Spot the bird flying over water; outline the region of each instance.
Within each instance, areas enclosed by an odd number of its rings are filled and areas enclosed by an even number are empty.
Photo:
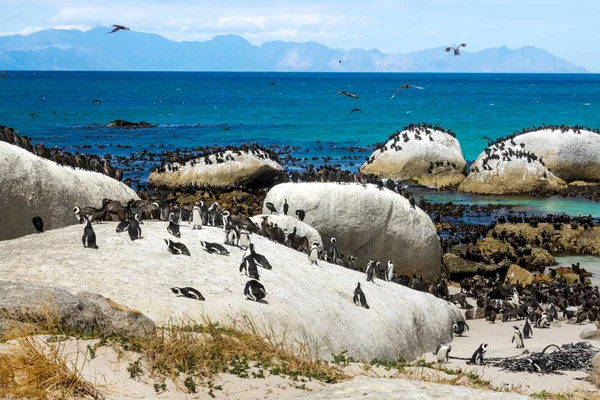
[[[362,110],[358,108],[355,108],[351,110],[350,113],[351,114],[355,112],[361,112],[359,113],[363,114]]]
[[[353,98],[358,99],[358,96],[352,93],[347,92],[343,91],[338,91],[337,94],[339,94],[347,96]]]
[[[468,46],[464,43],[462,43],[455,48],[451,47],[447,47],[445,50],[446,52],[450,52],[452,49],[454,52],[454,56],[460,56],[460,52],[459,51],[460,47],[464,47]]]
[[[92,102],[92,104],[96,104],[96,102],[99,106],[101,104],[100,100],[94,99]]]
[[[424,89],[423,87],[407,84],[405,84],[403,85],[397,89],[395,93],[391,96],[391,100],[392,99],[396,96],[397,93],[403,89],[408,89],[411,87],[418,89]]]
[[[113,33],[114,33],[120,30],[130,30],[129,28],[121,25],[113,25],[114,29],[108,34]]]

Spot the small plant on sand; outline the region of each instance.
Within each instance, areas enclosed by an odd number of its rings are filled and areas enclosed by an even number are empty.
[[[195,394],[197,390],[197,385],[194,380],[192,376],[188,376],[184,381],[184,385],[189,392],[190,393]]]
[[[131,379],[135,379],[139,377],[143,374],[143,371],[140,363],[140,359],[137,360],[137,361],[129,363],[127,370],[129,373]]]
[[[158,394],[159,394],[167,390],[166,383],[162,382],[163,383],[155,383],[154,386],[154,391]]]
[[[347,350],[343,351],[337,355],[336,355],[332,353],[333,361],[334,364],[344,367],[349,365],[351,363],[355,362],[354,358],[351,357],[346,355],[347,354]]]
[[[214,385],[214,383],[213,381],[209,381],[207,382],[207,386],[209,389],[209,393],[208,391],[209,396],[214,398],[215,397],[214,392],[214,390],[223,390],[222,386],[220,385]]]
[[[396,369],[400,372],[404,371],[406,367],[410,365],[404,358],[400,357],[397,361],[391,361],[375,359],[370,362],[371,366],[381,367],[388,371],[392,369]]]
[[[552,400],[568,400],[573,399],[575,398],[574,394],[570,393],[552,393],[545,391],[547,390],[542,390],[541,392],[537,392],[530,395],[530,397],[535,398],[533,399]]]

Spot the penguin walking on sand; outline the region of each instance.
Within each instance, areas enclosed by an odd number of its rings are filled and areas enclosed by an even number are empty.
[[[250,235],[249,231],[245,229],[241,229],[239,232],[239,238],[238,243],[239,247],[245,250],[248,248],[251,242]]]
[[[374,282],[375,267],[375,263],[374,260],[370,259],[365,270],[366,276],[366,280],[369,281]]]
[[[319,257],[318,244],[317,242],[312,242],[310,250],[308,255],[308,259],[311,263],[312,264],[318,265],[317,260],[318,262]]]
[[[43,225],[43,221],[41,217],[37,216],[32,218],[32,222],[36,231],[36,233],[43,233],[44,231]]]
[[[229,251],[223,246],[217,243],[208,242],[204,241],[200,241],[200,243],[203,249],[208,252],[212,254],[225,255],[229,255]]]
[[[459,320],[458,322],[453,325],[453,332],[460,337],[462,336],[462,335],[465,331],[469,331],[469,327],[464,320]]]
[[[190,256],[192,255],[190,253],[186,246],[182,243],[176,242],[174,242],[168,239],[164,239],[168,249],[168,251],[175,255],[180,255],[178,254]]]
[[[98,249],[98,246],[96,244],[96,236],[91,224],[89,217],[86,217],[84,223],[84,232],[82,238],[82,242],[84,247],[89,248]]]
[[[388,281],[392,281],[394,278],[394,265],[392,261],[390,260],[389,259],[387,263],[386,274],[386,280]]]
[[[337,263],[338,255],[337,249],[335,243],[336,245],[336,239],[337,238],[333,237],[330,240],[330,244],[327,250],[327,257],[329,262],[334,264]]]
[[[355,287],[353,299],[354,303],[358,306],[365,308],[365,309],[369,309],[364,292],[362,290],[360,284],[360,282],[358,282],[356,287]]]
[[[529,322],[528,318],[525,318],[525,324],[523,330],[523,335],[524,339],[528,339],[532,337],[533,337],[533,330]]]
[[[246,283],[244,290],[244,294],[247,299],[258,302],[265,298],[267,294],[266,290],[263,284],[253,278]]]
[[[186,287],[182,288],[176,287],[174,287],[170,290],[179,297],[185,297],[201,301],[204,301],[205,299],[201,293],[197,290],[191,287]]]
[[[192,212],[192,217],[191,221],[192,225],[192,230],[201,229],[203,224],[203,218],[202,220],[201,210],[198,202],[197,201],[194,205]]]
[[[135,215],[129,222],[129,224],[127,228],[131,241],[133,241],[142,237],[142,233],[140,225],[144,223],[140,220],[140,216],[139,214],[135,214]]]
[[[169,224],[167,228],[167,231],[174,236],[178,238],[181,238],[180,228],[178,223],[176,222],[175,221],[175,217],[176,218],[174,213],[170,213],[169,218]]]
[[[240,265],[239,270],[240,273],[244,273],[249,277],[258,280],[260,279],[257,266],[255,261],[253,257],[251,255],[246,257],[245,257]]]
[[[452,347],[450,343],[442,343],[440,344],[439,344],[435,352],[433,353],[436,357],[438,363],[446,362],[446,364],[449,360],[449,355],[451,351]]]
[[[518,326],[513,326],[513,330],[514,329],[512,338],[511,343],[516,343],[516,348],[524,348],[523,336]]]
[[[120,233],[125,232],[128,228],[130,220],[124,220],[119,222],[116,228],[116,233]]]
[[[473,354],[471,358],[467,363],[467,364],[472,365],[485,365],[484,358],[484,356],[487,350],[489,344],[484,344],[483,342]]]

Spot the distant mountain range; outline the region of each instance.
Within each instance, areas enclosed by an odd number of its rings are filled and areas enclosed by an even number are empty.
[[[558,57],[545,50],[530,46],[510,50],[506,46],[473,52],[462,49],[460,58],[445,52],[443,47],[402,54],[385,54],[377,50],[353,49],[349,50],[333,49],[315,42],[302,43],[278,41],[267,42],[260,46],[254,46],[242,37],[234,35],[216,36],[207,42],[177,42],[169,40],[159,35],[132,31],[123,31],[108,35],[110,28],[97,27],[85,32],[74,30],[44,30],[28,35],[0,36],[0,69],[9,70],[114,70],[167,71],[257,71],[348,72],[473,72],[584,73],[589,71]]]

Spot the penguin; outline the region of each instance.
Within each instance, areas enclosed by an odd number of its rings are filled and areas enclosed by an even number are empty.
[[[287,203],[287,199],[284,199],[284,203],[283,208],[284,215],[288,216],[287,215],[289,210],[289,204]]]
[[[233,246],[237,246],[239,243],[240,234],[236,227],[232,224],[230,224],[227,229],[226,231],[225,240],[225,244],[228,244]]]
[[[254,244],[250,243],[249,248],[250,254],[258,266],[270,270],[273,268],[265,256],[255,252]]]
[[[190,253],[186,246],[182,243],[176,242],[174,242],[168,239],[164,239],[168,249],[171,253],[175,255],[180,254],[190,256],[192,255]]]
[[[86,217],[84,223],[84,232],[82,238],[82,242],[84,247],[89,248],[98,249],[98,246],[96,244],[96,236],[91,224],[89,217]]]
[[[555,305],[552,303],[551,302],[548,308],[548,311],[554,320],[558,320],[558,312],[556,309]]]
[[[129,225],[129,220],[124,220],[119,222],[116,228],[116,233],[121,233],[127,230]]]
[[[484,344],[483,342],[473,354],[471,358],[467,363],[467,364],[472,365],[485,365],[484,358],[484,356],[487,350],[489,344]]]
[[[520,301],[518,293],[516,289],[514,289],[513,295],[512,302],[515,306],[519,306],[520,305]]]
[[[167,231],[174,236],[181,239],[181,235],[179,226],[180,225],[175,222],[175,215],[172,211],[169,216],[169,224],[167,228]]]
[[[78,223],[82,224],[85,223],[85,218],[82,214],[81,216],[81,211],[79,207],[74,207],[73,211],[75,214],[78,221]]]
[[[365,270],[366,276],[366,280],[369,281],[374,282],[375,263],[374,260],[369,260],[369,261]]]
[[[356,305],[362,307],[366,309],[369,309],[364,293],[361,288],[360,283],[361,282],[358,282],[355,288],[354,293],[353,300]]]
[[[223,246],[217,243],[207,242],[203,241],[199,241],[203,249],[208,252],[213,254],[224,255],[229,255],[229,253],[227,249]]]
[[[513,330],[514,329],[512,338],[511,343],[515,343],[516,341],[516,348],[524,348],[523,337],[522,333],[520,331],[518,326],[513,326]]]
[[[219,211],[219,207],[218,203],[214,202],[208,209],[209,225],[213,226],[217,226],[221,225],[221,217]]]
[[[319,257],[318,244],[317,242],[312,242],[310,250],[308,255],[308,259],[311,263],[312,264],[318,265],[317,262]]]
[[[191,287],[186,287],[182,288],[176,287],[174,287],[170,290],[179,297],[185,297],[201,301],[204,301],[205,299],[201,293],[197,290]]]
[[[386,276],[386,280],[389,281],[393,281],[394,277],[394,265],[392,261],[390,260],[389,259],[387,263]]]
[[[245,229],[241,229],[239,233],[240,234],[238,242],[239,247],[245,250],[248,248],[251,242],[250,235],[249,231]]]
[[[446,362],[446,364],[449,360],[449,355],[451,351],[452,347],[450,343],[441,343],[433,354],[435,355],[438,363]]]
[[[36,233],[42,233],[44,232],[43,225],[43,221],[41,217],[37,216],[36,216],[32,218],[32,222],[36,231]]]
[[[464,320],[459,320],[458,322],[453,325],[453,332],[459,336],[460,338],[465,331],[469,331],[469,327]]]
[[[509,322],[510,316],[510,311],[512,311],[508,308],[504,308],[500,309],[500,311],[502,314],[502,322]]]
[[[525,322],[525,324],[523,330],[523,335],[524,339],[528,339],[532,337],[533,337],[533,331],[528,319],[526,317]]]
[[[201,214],[201,212],[198,201],[194,205],[192,212],[192,217],[191,221],[192,225],[192,230],[201,229],[203,224],[203,220]]]
[[[200,212],[202,221],[202,225],[206,225],[205,226],[209,224],[209,212],[205,202],[201,200],[200,205]]]
[[[337,263],[338,255],[337,250],[335,245],[336,241],[336,237],[332,237],[330,240],[330,244],[327,251],[327,257],[329,262],[332,263]]]
[[[538,321],[537,327],[540,328],[549,328],[550,326],[550,322],[548,321],[548,317],[546,312],[543,312],[541,317]]]
[[[131,241],[133,241],[142,237],[142,233],[141,228],[139,225],[144,223],[140,220],[140,216],[139,214],[135,214],[134,218],[131,219],[127,228]]]
[[[258,281],[254,279],[250,279],[246,284],[244,290],[244,294],[247,299],[258,302],[265,298],[267,294],[265,287]]]
[[[240,263],[239,271],[241,274],[242,270],[248,277],[258,280],[260,279],[256,263],[253,257],[251,255],[249,256],[244,258],[241,264]]]
[[[534,359],[530,358],[527,360],[529,364],[532,371],[543,374],[548,372],[547,367],[545,363],[542,359],[532,360]]]
[[[298,217],[300,221],[303,221],[305,217],[305,211],[301,209],[297,210],[295,211],[297,212],[295,212]]]

